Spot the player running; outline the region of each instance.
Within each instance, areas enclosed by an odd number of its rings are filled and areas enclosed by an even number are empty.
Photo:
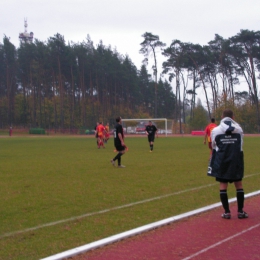
[[[145,131],[146,129],[146,133],[148,137],[148,141],[150,146],[150,152],[154,151],[153,150],[153,145],[155,137],[155,133],[156,134],[158,139],[158,130],[156,126],[152,124],[152,121],[149,121],[149,124],[147,125]]]

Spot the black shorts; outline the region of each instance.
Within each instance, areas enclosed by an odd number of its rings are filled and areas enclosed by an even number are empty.
[[[155,136],[153,135],[148,135],[148,142],[154,142]]]
[[[115,147],[118,152],[121,152],[125,150],[125,146],[120,145],[118,145],[116,146]]]
[[[235,180],[225,179],[220,178],[216,177],[216,181],[224,183],[230,183],[242,181],[242,178],[240,179]]]

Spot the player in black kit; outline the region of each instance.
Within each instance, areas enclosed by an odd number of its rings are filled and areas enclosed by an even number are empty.
[[[150,152],[154,151],[153,150],[153,145],[155,137],[155,133],[156,134],[158,139],[158,134],[157,132],[158,130],[156,126],[152,124],[152,121],[149,121],[149,124],[147,125],[145,131],[146,129],[146,133],[148,137],[148,141],[150,146]]]
[[[115,162],[117,159],[118,163],[118,168],[125,168],[125,166],[121,164],[121,157],[125,152],[127,148],[124,142],[124,135],[121,119],[121,117],[117,117],[116,120],[116,124],[114,130],[114,145],[116,149],[117,152],[118,150],[118,154],[110,161],[113,166],[115,166]]]

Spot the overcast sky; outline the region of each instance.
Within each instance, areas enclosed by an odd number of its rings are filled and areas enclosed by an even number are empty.
[[[204,45],[214,39],[215,33],[225,38],[236,35],[242,29],[246,29],[256,31],[260,30],[260,0],[156,0],[44,0],[1,0],[0,30],[1,37],[0,41],[2,44],[4,35],[10,38],[11,42],[18,47],[19,43],[18,34],[24,31],[24,18],[27,18],[28,27],[26,31],[34,33],[34,37],[42,41],[46,41],[57,33],[59,33],[64,36],[66,42],[71,41],[76,43],[84,41],[89,34],[95,46],[102,40],[104,45],[116,48],[120,54],[129,56],[139,70],[144,57],[139,52],[143,38],[142,36],[146,31],[159,36],[161,41],[165,43],[168,47],[173,40],[177,39],[186,42],[197,43]],[[159,68],[163,59],[159,59]],[[152,61],[149,66],[153,66]],[[157,56],[161,56],[159,52]]]

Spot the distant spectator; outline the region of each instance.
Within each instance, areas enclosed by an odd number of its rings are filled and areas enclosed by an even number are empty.
[[[12,131],[13,131],[11,126],[9,129],[9,136],[12,136]]]

